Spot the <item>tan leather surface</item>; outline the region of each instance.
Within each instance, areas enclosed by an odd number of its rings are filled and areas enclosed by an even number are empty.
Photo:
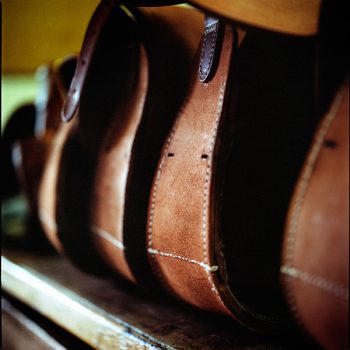
[[[106,141],[103,146],[99,156],[94,187],[94,194],[91,205],[92,219],[92,230],[98,249],[105,260],[109,261],[114,268],[130,280],[137,283],[129,267],[123,252],[125,248],[123,241],[123,221],[127,181],[130,164],[130,158],[134,139],[140,120],[142,117],[148,82],[148,61],[143,46],[140,53],[139,72],[138,82],[133,94],[125,107],[115,119],[106,136]]]
[[[321,0],[300,0],[296,1],[290,0],[223,0],[219,1],[215,0],[192,0],[189,2],[206,10],[229,19],[243,23],[270,30],[296,35],[312,35],[316,34],[318,30],[319,16],[321,4]]]
[[[296,187],[289,211],[284,240],[283,263],[281,271],[287,299],[294,315],[306,330],[326,349],[346,349],[348,345],[348,311],[349,259],[349,89],[347,83],[337,94],[328,112],[325,116],[314,138],[313,144]]]
[[[136,177],[136,182],[142,182],[146,181],[142,173],[131,173],[130,169],[133,165],[133,159],[135,151],[135,138],[145,137],[151,130],[146,131],[141,124],[142,119],[149,118],[148,128],[153,129],[153,138],[163,141],[167,131],[160,131],[165,128],[159,125],[159,119],[170,120],[176,112],[170,104],[166,115],[156,115],[157,107],[147,105],[153,103],[161,103],[157,98],[158,94],[155,95],[155,100],[146,101],[151,93],[148,81],[150,72],[149,61],[150,54],[142,44],[138,66],[138,78],[133,94],[129,99],[122,110],[117,112],[104,141],[98,159],[92,203],[92,231],[99,251],[106,261],[125,277],[135,283],[136,279],[129,266],[137,264],[137,257],[130,261],[125,254],[126,249],[133,250],[137,242],[132,242],[133,246],[127,246],[125,236],[130,234],[130,229],[125,223],[126,200],[129,195],[130,177]],[[167,45],[179,45],[174,41],[174,37],[186,47],[186,52],[179,46],[178,53],[183,61],[187,58],[190,64],[200,40],[203,16],[198,12],[190,9],[176,8],[141,9],[150,25],[149,30],[152,34],[153,53],[160,57],[165,57],[169,56]],[[154,173],[154,164],[146,162],[149,156],[142,157],[138,160],[144,163],[144,173]],[[172,63],[174,72],[178,72],[178,78],[183,77],[184,74],[177,65],[178,59],[174,57],[169,57]],[[169,75],[162,59],[158,59],[157,69],[165,76]],[[134,234],[141,240],[145,239],[145,229]],[[144,200],[142,216],[146,218],[147,202]],[[129,198],[129,202],[143,200],[141,193],[139,198]],[[149,107],[153,109],[155,115],[147,117]],[[180,95],[184,92],[173,89],[172,94]],[[165,96],[168,101],[173,96]],[[155,151],[153,158],[158,157]],[[166,33],[172,33],[171,37]],[[146,150],[140,151],[146,154]],[[160,84],[157,88],[162,88]]]
[[[236,39],[232,27],[228,25],[225,28],[223,47],[220,54],[217,71],[208,83],[201,83],[196,74],[193,78],[194,82],[163,149],[154,180],[150,199],[147,234],[149,258],[158,277],[172,293],[194,305],[212,311],[231,314],[222,298],[217,282],[218,270],[217,252],[214,246],[216,242],[215,235],[217,235],[215,223],[218,207],[214,200],[216,188],[212,173],[217,165],[217,152],[220,145],[218,130],[230,128],[229,119],[224,118],[227,106],[227,102],[232,96],[227,93],[229,70]]]
[[[56,207],[57,197],[57,183],[59,175],[59,166],[63,145],[67,138],[69,131],[74,124],[65,125],[61,123],[61,110],[64,98],[67,92],[64,79],[69,80],[69,72],[61,70],[67,69],[68,65],[75,64],[76,58],[72,55],[40,69],[37,74],[38,79],[41,83],[41,89],[37,100],[36,143],[42,138],[46,139],[46,157],[42,165],[40,176],[37,176],[38,185],[35,189],[37,200],[37,214],[43,229],[49,240],[58,251],[62,251],[62,247],[57,237]],[[28,157],[34,157],[32,153]]]
[[[57,196],[57,185],[60,167],[60,163],[63,146],[74,123],[62,124],[50,144],[48,157],[38,191],[38,216],[45,232],[49,240],[58,251],[63,252],[63,248],[57,236],[56,208]]]

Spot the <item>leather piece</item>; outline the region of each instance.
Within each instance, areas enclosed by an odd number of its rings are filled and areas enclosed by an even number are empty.
[[[200,83],[197,75],[181,111],[164,147],[153,184],[149,207],[148,226],[148,246],[149,258],[158,277],[172,294],[200,308],[231,315],[252,329],[269,332],[280,332],[291,327],[279,282],[280,244],[282,237],[283,224],[292,189],[317,120],[313,114],[314,68],[314,42],[251,31],[244,37],[238,33],[238,43],[233,43],[227,25],[217,69],[209,82]],[[302,105],[294,103],[299,97],[306,100]],[[303,79],[303,89],[299,86],[300,82],[296,77]],[[276,178],[279,191],[274,188]],[[202,56],[199,51],[197,65]]]
[[[207,15],[205,19],[205,23],[204,36],[202,43],[202,49],[199,67],[199,80],[202,82],[207,82],[214,73],[216,66],[218,53],[220,53],[221,46],[220,45],[221,38],[219,34],[221,25],[220,24],[220,19]]]
[[[10,198],[18,193],[20,189],[20,184],[17,177],[13,162],[12,151],[13,145],[17,140],[30,137],[34,133],[35,121],[35,116],[36,112],[34,104],[27,104],[21,106],[12,113],[4,127],[1,137],[1,146],[2,150],[1,165],[3,180],[3,185],[1,189],[1,199],[4,200]]]
[[[283,264],[281,268],[281,275],[289,305],[294,316],[304,329],[326,349],[346,349],[348,345],[348,332],[349,238],[349,91],[347,82],[335,96],[332,105],[324,117],[315,135],[313,143],[296,187],[288,215],[285,232],[283,256]]]
[[[90,67],[83,79],[81,96],[76,114],[78,122],[64,146],[60,169],[58,217],[60,228],[58,235],[65,252],[77,264],[86,270],[102,273],[94,267],[95,261],[90,253],[94,252],[116,271],[132,282],[141,284],[147,288],[154,288],[156,283],[147,261],[144,230],[146,223],[148,197],[152,179],[163,141],[186,91],[191,62],[200,39],[202,16],[198,11],[180,8],[169,8],[129,9],[127,14],[115,4],[96,34],[97,42],[91,43],[88,36],[84,41],[80,57],[86,57]],[[91,32],[99,15],[97,10],[86,33]],[[76,245],[83,240],[85,246],[77,252]],[[110,45],[116,41],[119,45]]]
[[[223,0],[219,1],[213,0],[189,0],[190,3],[211,13],[217,16],[221,16],[233,21],[252,26],[277,32],[295,35],[306,36],[314,35],[318,32],[319,16],[322,1],[318,0],[303,1],[283,0],[264,1],[258,0]]]
[[[32,215],[38,216],[38,193],[44,170],[50,151],[54,136],[60,124],[60,113],[63,101],[63,86],[61,82],[61,78],[55,70],[54,63],[39,67],[36,73],[36,77],[39,87],[38,95],[35,106],[35,113],[33,129],[30,136],[24,137],[19,137],[13,148],[13,157],[21,187],[25,193]],[[70,58],[64,58],[61,63],[62,66],[66,65]]]
[[[62,109],[62,119],[67,122],[71,120],[78,107],[85,78],[90,65],[92,54],[95,49],[96,44],[98,40],[98,34],[108,18],[111,10],[115,5],[116,0],[102,0],[95,11],[88,28],[87,32],[85,36],[83,45],[84,49],[80,54],[75,73],[73,78]]]
[[[30,180],[30,187],[35,197],[35,214],[38,218],[43,229],[47,237],[52,244],[59,252],[63,250],[57,239],[56,206],[57,197],[56,192],[57,178],[59,174],[58,166],[63,144],[67,136],[68,130],[71,129],[71,125],[62,125],[60,116],[64,98],[68,91],[67,83],[72,77],[72,72],[76,64],[76,57],[70,56],[56,61],[49,65],[40,67],[37,72],[37,78],[40,83],[40,88],[36,103],[36,121],[35,136],[31,141],[32,147],[38,148],[41,144],[42,152],[45,152],[45,156],[41,156],[40,164],[26,167],[36,172],[31,182]],[[25,144],[20,147],[28,153],[23,155],[23,160],[32,161],[38,158],[37,151],[31,150]],[[28,181],[29,175],[23,177]]]
[[[218,287],[218,264],[213,242],[216,234],[215,227],[216,202],[211,200],[217,190],[213,173],[218,165],[218,155],[226,143],[218,137],[219,132],[232,130],[232,119],[228,118],[227,110],[231,101],[233,84],[229,84],[232,56],[235,48],[242,39],[243,32],[238,39],[234,29],[228,24],[225,29],[224,39],[217,70],[210,83],[202,83],[197,79],[193,82],[182,109],[164,146],[153,183],[149,207],[147,235],[149,259],[158,277],[171,293],[200,308],[232,315]]]
[[[40,221],[45,233],[53,246],[62,254],[64,250],[57,236],[58,232],[56,207],[58,198],[57,197],[57,191],[58,177],[60,173],[60,164],[61,156],[64,144],[69,134],[70,130],[74,127],[74,123],[62,124],[53,139],[49,148],[49,152],[38,191],[38,214]]]

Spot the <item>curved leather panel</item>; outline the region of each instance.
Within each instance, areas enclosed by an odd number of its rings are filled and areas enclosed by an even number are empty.
[[[146,257],[145,233],[148,197],[152,179],[163,142],[183,99],[193,58],[200,39],[202,24],[202,15],[198,12],[190,9],[176,8],[156,8],[152,9],[140,9],[145,18],[143,25],[140,20],[139,29],[143,39],[138,64],[138,76],[131,94],[117,112],[104,139],[101,150],[98,156],[92,203],[92,229],[99,251],[106,261],[125,277],[134,283],[138,282],[151,289],[154,283]]]
[[[95,11],[91,20],[84,38],[83,49],[80,53],[75,73],[73,78],[62,109],[62,117],[64,121],[70,121],[73,117],[78,107],[84,82],[89,69],[92,56],[99,38],[99,35],[112,10],[116,5],[116,0],[102,0]]]
[[[296,35],[315,35],[318,30],[319,16],[321,5],[321,0],[270,0],[266,1],[258,0],[219,0],[190,0],[190,3],[197,5],[201,8],[213,13],[241,23],[279,32]]]
[[[38,178],[39,182],[36,191],[38,203],[37,214],[45,233],[50,241],[57,250],[62,252],[62,247],[57,238],[57,221],[56,214],[57,192],[57,185],[59,174],[59,164],[63,145],[67,138],[69,130],[72,128],[73,124],[66,125],[61,122],[60,114],[64,99],[67,92],[67,84],[71,81],[76,63],[76,57],[71,56],[56,61],[51,66],[38,72],[39,78],[44,79],[39,96],[37,100],[37,112],[39,128],[47,140],[46,150],[47,154],[42,172],[42,176]]]
[[[218,68],[209,83],[202,83],[199,79],[195,79],[180,113],[163,149],[154,180],[150,199],[147,234],[149,258],[158,277],[171,292],[190,303],[204,309],[232,315],[223,299],[217,284],[219,268],[213,241],[216,234],[214,222],[216,208],[212,205],[212,199],[215,194],[215,181],[213,181],[213,172],[217,165],[217,152],[222,140],[218,139],[218,129],[232,129],[229,119],[225,118],[231,96],[230,71],[232,57],[239,40],[233,28],[228,24],[225,29],[222,50],[219,49]]]
[[[283,264],[281,268],[282,278],[285,288],[286,296],[293,314],[302,326],[323,346],[328,349],[346,349],[348,345],[349,249],[349,90],[347,82],[335,96],[332,105],[324,117],[315,135],[313,143],[297,184],[290,207],[285,232],[283,256]]]

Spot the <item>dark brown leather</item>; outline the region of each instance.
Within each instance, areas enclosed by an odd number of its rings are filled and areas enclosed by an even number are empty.
[[[337,93],[329,110],[325,115],[317,131],[294,192],[287,219],[285,231],[283,255],[281,270],[282,281],[285,288],[286,297],[293,315],[302,327],[318,341],[325,349],[348,349],[348,340],[349,256],[349,88],[347,82]]]
[[[70,121],[73,117],[78,107],[84,82],[88,71],[93,53],[96,48],[96,46],[98,39],[98,33],[100,32],[116,2],[115,0],[102,0],[98,6],[91,20],[85,36],[83,45],[84,49],[80,54],[74,77],[64,103],[62,110],[62,117],[64,121]]]
[[[218,58],[220,53],[221,47],[222,36],[220,32],[221,26],[219,19],[211,16],[206,16],[205,21],[204,37],[203,38],[202,49],[199,67],[199,78],[201,82],[207,82],[214,73],[217,63]]]
[[[86,270],[100,274],[90,253],[95,252],[115,270],[131,281],[140,283],[149,288],[156,284],[146,257],[145,231],[149,193],[154,172],[163,142],[185,94],[194,54],[200,39],[202,24],[202,16],[198,11],[176,7],[161,8],[129,9],[120,8],[116,1],[99,28],[93,41],[87,36],[84,41],[79,60],[85,59],[89,66],[85,76],[78,78],[83,82],[79,107],[76,111],[77,126],[72,130],[64,147],[60,168],[58,219],[59,226],[58,235],[65,252],[75,262]],[[91,27],[100,21],[101,6],[96,11],[87,33],[91,33]],[[70,86],[74,91],[76,78]],[[81,75],[82,71],[78,68],[75,75]],[[68,97],[66,105],[71,102]],[[79,243],[80,250],[75,249]]]

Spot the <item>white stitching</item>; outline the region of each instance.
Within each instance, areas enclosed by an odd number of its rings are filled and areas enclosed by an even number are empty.
[[[344,94],[341,90],[337,94],[330,110],[323,121],[321,127],[317,133],[315,142],[307,159],[306,164],[298,190],[295,204],[288,224],[285,262],[288,267],[292,267],[293,263],[293,259],[296,233],[301,212],[302,205],[304,201],[307,188],[322,145],[329,128],[339,109],[343,99]],[[304,325],[301,315],[299,313],[293,290],[291,283],[286,283],[285,287],[287,299],[290,304],[291,310],[301,325]]]
[[[207,161],[207,166],[204,186],[203,197],[202,225],[202,237],[203,243],[204,263],[208,265],[207,247],[208,243],[207,236],[207,217],[209,201],[208,199],[209,195],[209,181],[211,173],[212,161],[212,155],[214,150],[215,140],[217,132],[220,117],[223,103],[223,98],[226,84],[225,83],[221,86],[220,93],[217,108],[217,115],[215,120],[211,139],[209,149]],[[210,274],[208,272],[208,278],[211,285],[212,291],[219,295],[214,283],[212,279]]]
[[[95,225],[92,225],[91,228],[92,232],[107,240],[109,242],[114,246],[122,250],[126,249],[125,248],[124,243],[119,240],[118,240],[110,233],[102,229]]]
[[[148,224],[148,247],[152,249],[153,243],[153,224],[155,207],[156,197],[157,199],[158,186],[163,168],[165,160],[166,155],[170,146],[170,144],[173,138],[181,115],[182,115],[184,106],[187,104],[187,99],[186,99],[184,104],[180,111],[179,116],[175,123],[167,140],[160,164],[157,172],[156,179],[156,180],[152,189],[151,207],[149,215]]]
[[[280,272],[289,276],[293,278],[299,279],[302,281],[324,290],[338,297],[347,301],[348,299],[348,288],[338,285],[324,278],[319,276],[313,275],[304,271],[299,270],[293,267],[287,266],[281,266]]]
[[[215,265],[211,266],[208,265],[203,262],[197,261],[197,260],[181,256],[168,252],[163,252],[156,249],[148,248],[148,252],[153,255],[158,255],[166,257],[169,257],[181,260],[194,264],[198,265],[203,268],[203,269],[209,273],[214,272],[218,270],[218,266]]]
[[[327,132],[333,120],[334,119],[342,101],[343,94],[338,93],[336,97],[335,101],[330,111],[323,121],[321,128],[317,134],[315,143],[307,160],[305,170],[302,175],[302,178],[300,186],[298,190],[296,203],[291,216],[288,232],[287,246],[286,259],[287,265],[291,265],[293,253],[295,237],[302,206],[305,196],[307,187],[317,159],[322,145]]]
[[[207,79],[208,74],[210,71],[212,63],[215,44],[217,36],[217,31],[216,32],[213,37],[211,45],[211,49],[209,59],[208,68],[207,70],[203,69],[203,60],[206,43],[208,34],[216,30],[218,26],[218,24],[214,24],[211,26],[206,30],[205,31],[205,35],[203,40],[203,44],[200,62],[199,70],[200,78],[204,80]]]

